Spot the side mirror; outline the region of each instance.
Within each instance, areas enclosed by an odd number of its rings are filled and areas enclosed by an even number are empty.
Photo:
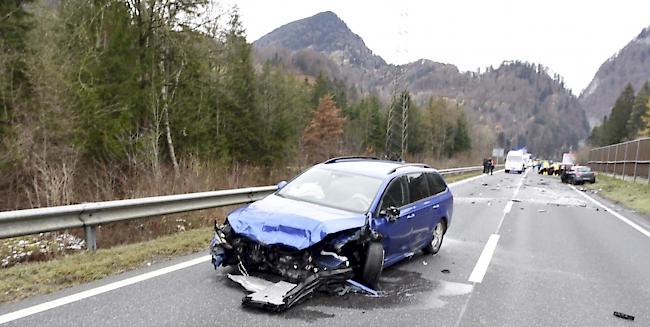
[[[277,189],[280,190],[288,184],[287,181],[280,181],[277,185]]]
[[[379,215],[384,215],[386,216],[388,221],[391,222],[395,222],[399,217],[400,213],[400,209],[396,207],[392,206],[380,211]]]

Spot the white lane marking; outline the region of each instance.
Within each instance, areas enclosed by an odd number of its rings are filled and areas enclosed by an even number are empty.
[[[504,209],[504,213],[501,218],[498,224],[496,229],[495,234],[499,233],[503,223],[506,215],[510,212],[513,204],[513,200],[510,200]],[[512,199],[516,198],[519,192],[524,180],[528,174],[528,170],[526,170],[520,179],[513,193]]]
[[[476,176],[465,179],[448,184],[448,186],[453,187],[481,178],[487,176],[486,174],[482,174],[477,176]],[[505,170],[500,170],[493,172],[496,173],[502,172]]]
[[[211,256],[207,255],[187,261],[163,268],[140,275],[132,277],[91,289],[33,306],[9,313],[0,316],[0,324],[2,324],[61,306],[87,298],[114,290],[143,281],[166,274],[211,260]]]
[[[650,238],[650,232],[646,230],[642,227],[620,214],[608,207],[581,191],[576,188],[572,185],[568,185],[572,188],[577,192],[595,204],[601,207],[606,210],[617,218],[619,219],[633,228],[645,235],[645,236]]]
[[[513,202],[514,201],[508,201],[508,202],[504,209],[504,214],[506,214],[510,212],[512,208]]]
[[[475,283],[481,283],[486,272],[492,257],[497,245],[497,243],[500,237],[498,234],[492,234],[488,240],[469,278],[469,281]]]

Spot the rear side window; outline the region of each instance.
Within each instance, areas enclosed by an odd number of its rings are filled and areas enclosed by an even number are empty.
[[[441,193],[445,191],[447,187],[447,186],[443,179],[439,174],[435,173],[428,173],[426,174],[429,185],[429,187],[432,191],[431,192],[433,195]]]
[[[406,193],[404,188],[403,177],[398,177],[391,182],[384,193],[381,203],[380,210],[388,209],[386,208],[393,206],[398,208],[406,205]]]
[[[429,190],[429,184],[425,173],[418,173],[414,174],[407,174],[410,199],[410,203],[418,201],[425,198],[429,197],[431,194]]]

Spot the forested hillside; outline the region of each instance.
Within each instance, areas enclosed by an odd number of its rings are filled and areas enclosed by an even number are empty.
[[[515,61],[505,62],[498,68],[489,68],[481,72],[460,72],[456,66],[423,59],[404,65],[390,65],[366,47],[362,39],[351,31],[343,21],[331,12],[325,12],[290,23],[276,29],[253,43],[255,56],[258,63],[269,63],[297,73],[312,77],[322,74],[332,77],[358,92],[362,96],[373,95],[387,103],[395,93],[395,81],[410,91],[410,99],[414,104],[425,107],[432,101],[445,101],[455,104],[471,126],[470,131],[473,147],[489,154],[492,145],[507,148],[524,146],[537,155],[552,157],[578,147],[580,141],[587,137],[589,130],[585,114],[575,96],[565,86],[560,75],[549,76],[548,70],[541,65]],[[435,134],[445,134],[434,125]]]

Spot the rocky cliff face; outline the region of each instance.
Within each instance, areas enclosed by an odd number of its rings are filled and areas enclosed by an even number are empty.
[[[594,78],[588,86],[582,93],[579,98],[581,104],[587,114],[591,126],[600,124],[604,116],[609,114],[617,98],[621,93],[627,84],[631,82],[636,92],[640,88],[645,81],[650,80],[650,27],[642,30],[640,34],[626,45],[625,47],[601,65]]]

